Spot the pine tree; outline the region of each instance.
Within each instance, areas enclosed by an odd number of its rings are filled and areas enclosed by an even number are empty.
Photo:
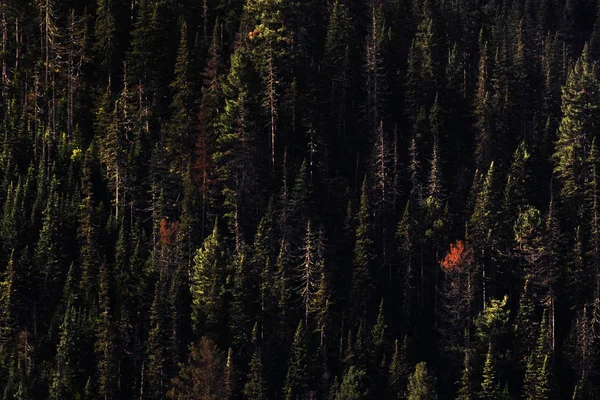
[[[17,277],[13,258],[14,252],[12,252],[5,272],[0,286],[0,355],[4,352],[5,347],[8,346],[15,332],[16,324],[15,318],[16,304],[17,306],[16,291],[18,283],[16,280]]]
[[[352,283],[352,299],[354,306],[354,315],[360,318],[365,316],[368,308],[372,289],[371,273],[372,249],[373,243],[369,227],[369,203],[367,182],[366,178],[363,180],[360,207],[358,217],[358,225],[356,229],[356,241],[354,253]]]
[[[243,391],[244,394],[248,400],[265,400],[267,396],[266,384],[263,375],[263,367],[259,350],[257,349],[254,353],[250,362],[248,378]]]
[[[364,370],[360,370],[353,366],[350,366],[344,375],[343,379],[338,391],[332,396],[332,400],[359,400],[364,398],[364,381],[366,374]]]
[[[488,351],[487,353],[483,371],[483,380],[481,386],[481,390],[479,396],[483,400],[494,400],[499,398],[500,390],[496,375],[496,363],[495,358],[491,342],[488,347]]]
[[[98,374],[99,392],[104,399],[112,399],[118,397],[118,365],[117,361],[116,332],[115,324],[113,320],[113,306],[111,303],[112,277],[105,263],[101,263],[99,273],[99,313],[97,327],[95,349],[98,356]]]
[[[313,297],[312,304],[312,308],[315,318],[315,329],[320,333],[320,347],[323,351],[326,333],[330,324],[330,309],[332,301],[330,282],[330,276],[327,271],[325,263],[325,235],[324,228],[320,228],[316,238],[316,263],[317,279],[316,290]]]
[[[191,156],[191,150],[194,144],[194,134],[193,129],[196,125],[194,107],[194,102],[191,71],[190,60],[187,37],[188,33],[187,23],[184,21],[181,26],[180,43],[175,68],[175,77],[170,86],[173,93],[173,98],[171,104],[171,108],[173,112],[168,130],[169,132],[166,140],[167,150],[171,160],[171,171],[175,174],[182,171],[186,166]]]
[[[417,262],[417,255],[416,255],[418,243],[417,228],[417,221],[414,214],[417,210],[412,205],[413,203],[409,200],[406,205],[401,219],[398,224],[396,234],[398,260],[400,264],[399,281],[399,286],[402,290],[402,309],[407,325],[412,321],[411,316],[415,300],[415,282]]]
[[[49,195],[43,215],[43,221],[39,239],[34,254],[34,259],[40,281],[39,294],[39,302],[38,309],[44,322],[54,308],[54,306],[59,298],[59,293],[66,271],[63,263],[65,255],[63,240],[65,221],[62,217],[59,207],[58,184],[56,177],[53,177]]]
[[[221,236],[218,227],[218,221],[215,221],[214,229],[211,235],[206,238],[201,248],[198,249],[194,258],[194,264],[192,270],[190,291],[192,298],[192,315],[194,330],[197,332],[210,331],[215,328],[222,317],[221,312],[221,297],[227,275],[226,259],[227,259]]]
[[[428,371],[426,362],[421,362],[416,365],[415,371],[409,378],[407,390],[407,400],[433,400],[437,399],[437,383],[435,377],[431,376]]]
[[[553,157],[555,162],[554,173],[561,185],[560,193],[565,204],[570,211],[569,215],[573,216],[582,200],[584,184],[587,175],[586,168],[587,157],[592,141],[590,134],[598,124],[599,84],[592,65],[589,60],[587,45],[581,56],[570,70],[566,83],[562,90],[562,119],[559,126],[558,136]]]
[[[230,309],[229,322],[233,343],[236,348],[243,349],[250,341],[249,332],[250,334],[252,325],[251,318],[257,308],[256,303],[259,297],[258,288],[258,282],[251,269],[252,265],[247,259],[247,250],[244,244],[233,257],[233,286],[231,295],[232,301]]]
[[[502,300],[492,299],[481,312],[475,321],[475,325],[477,328],[477,336],[482,343],[490,343],[494,346],[507,334],[509,318],[508,300],[508,296],[504,296]]]
[[[571,329],[571,336],[569,339],[565,353],[568,362],[573,369],[576,375],[573,399],[593,398],[593,394],[597,391],[597,385],[595,377],[596,372],[593,366],[597,359],[597,346],[592,335],[594,323],[594,312],[588,306],[584,306],[576,313],[576,318]],[[551,392],[555,388],[551,386]]]
[[[301,249],[302,255],[299,273],[300,289],[299,293],[304,305],[305,315],[305,323],[308,327],[309,320],[309,316],[313,311],[313,306],[315,299],[315,294],[318,289],[319,278],[321,278],[322,266],[323,261],[318,259],[317,250],[318,246],[317,239],[317,235],[312,231],[311,224],[311,220],[309,219],[306,226],[306,233],[303,246]],[[318,256],[322,257],[322,254]]]
[[[389,373],[387,389],[387,398],[394,400],[400,400],[405,398],[405,389],[408,383],[408,378],[410,373],[407,358],[407,337],[405,336],[401,347],[399,348],[397,339],[395,342],[394,351],[389,368]]]
[[[371,351],[371,363],[377,367],[380,365],[381,358],[384,356],[384,349],[386,332],[387,326],[385,322],[384,306],[384,302],[382,298],[379,307],[379,311],[376,323],[373,327],[371,331],[370,345],[369,347]]]
[[[166,367],[167,360],[166,347],[166,337],[167,326],[164,293],[164,287],[165,285],[163,273],[161,273],[158,281],[155,286],[154,297],[150,311],[150,329],[147,342],[147,370],[146,374],[147,378],[147,390],[152,397],[156,398],[160,398],[164,397],[164,393],[167,386]],[[146,385],[143,381],[141,385]]]
[[[303,397],[308,391],[308,380],[309,378],[307,369],[308,367],[308,353],[304,323],[301,320],[295,333],[288,364],[288,370],[287,375],[283,389],[283,394],[286,400],[292,400]]]
[[[488,293],[487,280],[486,274],[490,273],[489,263],[494,251],[493,234],[496,228],[496,221],[494,217],[495,209],[494,186],[494,164],[492,161],[482,183],[481,187],[476,196],[475,205],[469,224],[469,242],[474,251],[477,271],[480,276],[474,277],[477,284],[476,293],[481,294],[483,307],[486,305]]]
[[[210,339],[203,337],[197,342],[190,345],[190,352],[187,363],[180,366],[179,373],[177,377],[172,380],[172,387],[167,394],[168,398],[176,400],[193,399],[218,400],[227,399],[227,387],[225,384],[225,369],[226,365],[223,362],[216,346]]]
[[[329,94],[328,99],[337,137],[341,140],[347,137],[349,128],[348,123],[351,117],[351,87],[353,82],[351,57],[353,48],[350,44],[352,43],[352,30],[353,22],[347,5],[342,1],[336,0],[332,7],[325,40],[325,53],[324,66],[329,78],[328,82],[331,87],[327,88]]]
[[[493,127],[490,114],[490,99],[488,83],[489,78],[488,67],[488,53],[487,41],[480,48],[479,72],[477,85],[477,89],[475,101],[475,113],[477,120],[477,125],[478,135],[477,133],[475,156],[478,169],[486,168],[492,162],[491,151],[494,147],[495,133],[492,131]]]
[[[53,372],[52,381],[50,388],[50,398],[54,399],[73,398],[78,391],[77,382],[79,365],[78,364],[79,343],[77,319],[77,314],[72,298],[67,305],[62,323],[60,327],[59,342],[57,347],[56,364],[56,368]],[[72,284],[68,282],[65,286]],[[70,276],[72,275],[70,270]]]
[[[280,0],[265,2],[261,0],[247,0],[244,7],[243,29],[242,34],[247,36],[250,53],[261,79],[262,87],[262,107],[266,116],[265,123],[268,128],[270,161],[271,173],[275,171],[278,144],[280,140],[280,116],[284,116],[286,109],[282,105],[282,94],[286,91],[293,91],[293,79],[285,79],[290,67],[294,65],[293,57],[297,51],[295,45],[295,35],[291,28],[294,15],[298,11],[299,3],[291,3]]]
[[[440,42],[438,38],[438,26],[435,13],[435,7],[430,0],[425,0],[420,4],[422,8],[419,11],[420,22],[417,28],[416,35],[412,42],[408,57],[408,64],[406,84],[407,96],[406,110],[412,126],[414,126],[420,109],[423,108],[427,110],[432,106],[436,92],[440,71],[439,48]]]
[[[276,291],[273,286],[273,280],[275,279],[276,249],[275,217],[273,207],[273,199],[271,199],[265,212],[258,226],[252,249],[252,257],[251,261],[253,270],[257,273],[259,281],[260,311],[261,322],[259,325],[262,333],[265,321],[276,313]]]
[[[96,226],[94,194],[92,179],[92,175],[94,171],[95,158],[94,149],[91,149],[86,152],[83,169],[82,184],[82,197],[79,213],[79,230],[78,234],[81,245],[81,265],[82,273],[80,287],[84,296],[84,304],[89,305],[94,302],[98,291],[98,283],[99,265],[101,258],[102,250],[98,239],[98,235]]]
[[[384,15],[384,5],[372,2],[369,8],[370,18],[366,41],[366,92],[367,96],[366,103],[366,110],[369,127],[371,134],[375,134],[379,125],[385,114],[385,92],[386,70],[384,62],[386,56],[385,52],[387,35],[387,28]]]
[[[459,383],[459,387],[456,398],[458,400],[469,400],[473,399],[474,395],[472,387],[472,368],[469,355],[469,350],[465,350],[464,361],[464,365],[462,375]]]
[[[552,356],[553,350],[546,310],[544,314],[541,322],[536,346],[529,357],[525,374],[522,393],[524,399],[547,399],[555,392],[556,388],[554,387],[551,369]]]
[[[95,43],[94,45],[97,57],[100,61],[105,76],[103,78],[107,79],[107,83],[109,91],[112,84],[112,79],[114,72],[114,66],[116,63],[116,50],[118,46],[116,31],[116,20],[113,14],[113,2],[110,0],[97,0],[96,19],[94,29]]]
[[[219,119],[213,159],[215,163],[215,173],[223,187],[222,192],[224,210],[223,215],[228,224],[230,231],[234,232],[236,221],[245,221],[254,210],[259,201],[257,188],[260,187],[261,180],[258,174],[264,166],[263,160],[258,158],[256,138],[254,134],[254,121],[251,117],[250,112],[256,105],[252,103],[248,85],[250,77],[249,56],[244,48],[240,47],[231,55],[231,68],[223,87],[225,98],[224,110]]]
[[[532,286],[529,279],[526,279],[520,296],[519,307],[514,325],[516,341],[518,344],[516,353],[521,365],[525,359],[526,360],[533,350],[535,345],[538,324],[535,320],[535,309],[532,297],[533,297]]]

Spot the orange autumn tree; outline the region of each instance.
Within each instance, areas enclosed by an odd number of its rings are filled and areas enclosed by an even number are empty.
[[[451,244],[448,252],[440,263],[440,267],[445,273],[445,278],[442,282],[440,299],[441,303],[441,310],[439,323],[440,331],[448,345],[448,349],[456,350],[469,347],[469,337],[471,302],[473,297],[473,293],[471,281],[470,266],[473,261],[473,251],[465,246],[463,240],[458,240]]]
[[[444,258],[440,263],[441,267],[446,273],[457,272],[462,272],[462,270],[472,262],[473,258],[473,253],[471,249],[466,249],[462,240],[458,240],[454,243],[450,244],[450,248],[448,252]]]
[[[174,244],[177,233],[179,229],[179,225],[177,221],[173,222],[172,223],[163,218],[160,223],[160,234],[161,244],[164,246],[170,246]]]

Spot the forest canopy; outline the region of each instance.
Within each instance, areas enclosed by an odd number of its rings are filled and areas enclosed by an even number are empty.
[[[600,151],[600,2],[581,0],[0,0],[0,398],[4,400],[56,399],[347,400],[389,399],[393,400],[600,399]]]

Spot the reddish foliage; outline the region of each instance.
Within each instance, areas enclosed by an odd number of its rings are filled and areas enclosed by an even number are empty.
[[[466,249],[462,240],[458,240],[454,243],[450,244],[450,248],[448,252],[440,264],[443,270],[448,273],[453,272],[459,272],[463,270],[465,266],[468,266],[472,261],[473,257],[473,253],[471,249]]]
[[[178,222],[176,221],[172,223],[169,222],[164,219],[162,219],[160,223],[160,233],[161,243],[168,246],[172,245],[175,241],[178,230],[179,229]]]

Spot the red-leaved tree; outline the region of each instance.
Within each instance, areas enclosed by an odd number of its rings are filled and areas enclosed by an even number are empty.
[[[462,347],[469,347],[470,316],[471,302],[473,295],[471,279],[471,265],[473,261],[473,253],[472,249],[467,248],[462,240],[458,240],[451,244],[448,252],[440,263],[440,267],[444,272],[444,279],[441,290],[441,307],[443,311],[440,318],[440,329],[446,340],[449,345],[449,350],[454,350],[462,351]]]

